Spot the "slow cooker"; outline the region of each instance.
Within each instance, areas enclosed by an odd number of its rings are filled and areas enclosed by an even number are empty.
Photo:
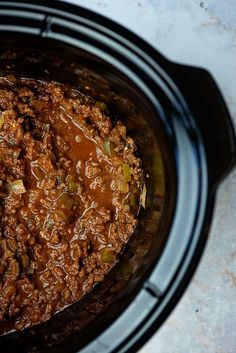
[[[139,216],[139,225],[121,256],[119,262],[102,283],[80,301],[57,314],[47,322],[22,331],[9,333],[0,338],[0,348],[2,352],[80,352],[84,353],[101,352],[135,352],[144,344],[163,322],[179,300],[190,280],[202,254],[207,238],[214,202],[217,185],[235,164],[235,142],[232,124],[223,99],[214,81],[208,72],[202,69],[180,65],[169,61],[149,45],[128,30],[108,19],[84,8],[53,0],[0,1],[0,74],[17,73],[23,76],[71,84],[82,92],[106,102],[113,117],[124,121],[130,134],[136,141],[146,175],[147,191],[146,206]]]

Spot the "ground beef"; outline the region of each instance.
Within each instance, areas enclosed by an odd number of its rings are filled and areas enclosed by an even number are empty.
[[[139,198],[143,182],[140,160],[135,156],[135,145],[133,140],[127,136],[125,126],[119,121],[114,122],[109,117],[105,103],[84,96],[70,87],[52,82],[46,82],[12,76],[0,77],[0,266],[0,334],[12,330],[20,330],[47,320],[66,306],[77,301],[92,289],[118,261],[118,255],[133,232],[136,225],[139,206]]]

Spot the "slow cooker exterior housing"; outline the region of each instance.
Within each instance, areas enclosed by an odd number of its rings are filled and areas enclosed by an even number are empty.
[[[220,180],[235,163],[235,141],[230,119],[223,100],[211,76],[204,70],[174,64],[168,61],[147,44],[130,32],[109,20],[90,11],[56,1],[13,1],[0,2],[0,74],[12,73],[42,79],[72,84],[84,93],[106,102],[113,118],[122,119],[136,142],[147,174],[147,194],[146,209],[140,213],[139,225],[121,257],[120,262],[101,284],[82,300],[59,313],[46,323],[23,331],[2,336],[0,340],[0,348],[13,352],[94,352],[119,352],[136,351],[163,322],[180,297],[190,280],[205,245],[214,200],[215,188]],[[128,262],[130,272],[123,274]]]

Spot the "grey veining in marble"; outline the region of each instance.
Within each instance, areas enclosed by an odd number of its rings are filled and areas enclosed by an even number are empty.
[[[162,327],[138,353],[236,353],[236,171],[235,169],[219,188],[209,240],[198,269],[190,285],[178,305]],[[204,67],[211,72],[221,88],[236,126],[236,0],[120,0],[70,0],[75,3],[86,6],[115,20],[134,31],[149,42],[170,59],[179,62]]]

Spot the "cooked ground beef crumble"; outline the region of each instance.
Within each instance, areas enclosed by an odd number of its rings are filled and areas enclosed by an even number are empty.
[[[140,194],[143,186],[143,176],[140,159],[135,156],[135,143],[126,133],[126,127],[119,121],[114,122],[110,120],[107,107],[104,103],[85,96],[69,86],[56,83],[23,78],[8,75],[0,78],[0,263],[0,333],[16,330],[20,330],[47,320],[66,306],[78,301],[82,296],[91,291],[95,284],[101,281],[118,260],[118,255],[134,231],[137,221]]]

